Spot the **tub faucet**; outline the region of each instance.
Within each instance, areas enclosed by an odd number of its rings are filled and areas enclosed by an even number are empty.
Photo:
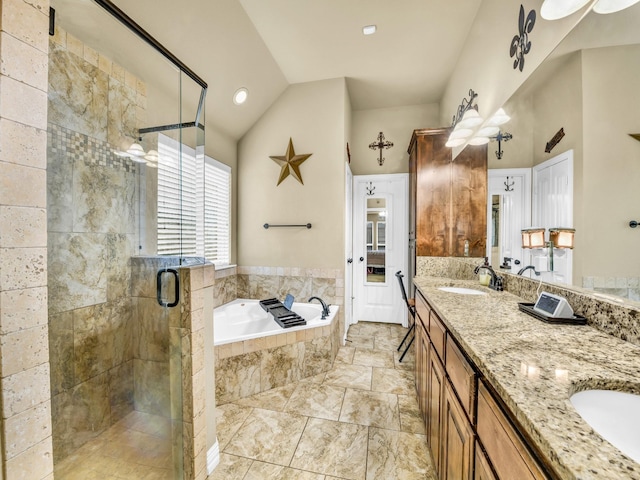
[[[536,276],[539,276],[540,274],[541,273],[536,270],[534,265],[528,265],[528,266],[521,268],[517,273],[517,275],[523,275],[523,273],[529,269],[533,270]]]
[[[502,277],[498,276],[490,265],[480,265],[474,268],[474,274],[478,274],[481,269],[487,270],[491,275],[491,279],[488,287],[497,291],[503,291],[503,281]]]
[[[316,299],[321,303],[322,307],[322,314],[321,319],[326,319],[330,312],[329,311],[329,307],[321,298],[316,296],[313,296],[308,299],[309,304],[312,300]]]

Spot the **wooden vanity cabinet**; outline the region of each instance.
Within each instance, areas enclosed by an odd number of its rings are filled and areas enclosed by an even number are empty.
[[[501,409],[486,386],[481,380],[478,389],[478,412],[477,431],[479,439],[486,451],[497,474],[500,479],[539,480],[548,478],[528,449],[518,433]]]
[[[550,478],[541,467],[514,425],[501,408],[479,373],[420,291],[416,290],[417,321],[416,328],[416,384],[419,406],[424,419],[428,443],[436,471],[440,480],[537,480]],[[428,315],[428,323],[422,318]]]
[[[473,476],[473,458],[475,437],[473,429],[449,382],[445,382],[444,395],[442,405],[442,417],[441,432],[442,442],[440,480],[471,480]]]

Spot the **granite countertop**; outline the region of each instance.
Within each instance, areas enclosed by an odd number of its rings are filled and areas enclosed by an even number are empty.
[[[640,347],[601,332],[590,326],[548,324],[519,311],[517,303],[525,301],[509,292],[496,292],[480,285],[477,281],[455,280],[439,277],[415,277],[414,283],[424,295],[482,374],[501,397],[512,413],[560,477],[564,479],[640,479],[640,466],[598,435],[579,415],[570,403],[569,396],[578,391],[595,388],[619,390],[640,393]],[[441,285],[472,288],[485,291],[488,295],[463,295],[437,290]]]

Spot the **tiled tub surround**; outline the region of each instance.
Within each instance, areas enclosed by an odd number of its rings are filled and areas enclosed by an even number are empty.
[[[522,285],[511,282],[511,288],[519,288],[528,296],[520,297],[508,292],[496,292],[478,285],[477,281],[454,280],[434,277],[416,277],[415,283],[432,304],[453,335],[523,428],[539,452],[549,461],[560,479],[640,479],[640,465],[630,460],[598,435],[577,413],[568,399],[576,391],[593,388],[617,389],[640,393],[640,347],[607,334],[589,326],[574,326],[552,325],[541,322],[519,311],[516,303],[527,301],[530,294],[523,289],[525,278],[516,278]],[[488,295],[460,295],[436,289],[444,285],[483,289]]]
[[[566,298],[576,314],[586,317],[589,325],[605,333],[640,346],[640,303],[629,301],[617,301],[599,296],[598,292],[573,286],[562,286],[558,284],[543,283],[540,289]],[[473,268],[482,263],[482,259],[459,258],[453,257],[417,257],[417,277],[429,276],[474,281],[478,278],[473,272]],[[537,292],[540,282],[523,276],[502,272],[496,272],[504,278],[504,286],[505,290],[523,299],[522,301],[531,303],[537,300]],[[480,284],[476,281],[474,287]]]
[[[341,307],[331,326],[291,332],[269,337],[215,347],[216,362],[216,402],[220,404],[227,403],[330,370],[341,343],[344,330],[344,313]],[[319,296],[328,304],[342,306],[344,297],[344,279],[342,270],[269,267],[238,267],[235,279],[237,298],[263,299],[276,297],[282,299],[290,292],[298,301],[305,302],[310,296]],[[216,272],[216,294],[222,292],[228,302],[234,281],[233,274],[219,276]],[[224,286],[218,284],[221,278]],[[215,305],[221,304],[216,298]]]
[[[129,259],[135,253],[138,166],[113,154],[128,139],[135,138],[139,119],[144,116],[144,84],[123,69],[58,28],[55,36],[49,39],[49,76],[47,154],[48,303],[54,458],[55,462],[67,456],[86,442],[123,418],[134,409],[134,305],[130,290],[131,273]]]

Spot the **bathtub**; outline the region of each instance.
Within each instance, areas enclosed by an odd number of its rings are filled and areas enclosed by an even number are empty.
[[[331,325],[340,307],[333,305],[329,306],[330,314],[326,319],[321,320],[322,306],[318,303],[294,303],[291,309],[307,321],[306,325],[283,329],[259,304],[259,300],[247,299],[237,299],[214,309],[214,346],[218,346],[231,343],[244,341],[298,331]]]

